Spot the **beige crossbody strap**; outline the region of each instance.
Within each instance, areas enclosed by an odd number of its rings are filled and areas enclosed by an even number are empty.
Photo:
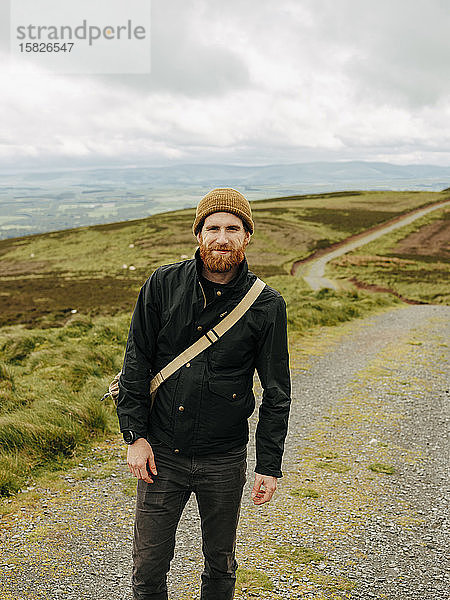
[[[199,354],[218,340],[241,318],[259,296],[266,284],[263,281],[257,278],[253,285],[235,308],[217,325],[209,331],[193,344],[181,353],[169,363],[156,375],[152,379],[150,385],[150,393],[152,397],[152,404],[157,389],[162,382],[173,374],[177,370],[192,360]]]

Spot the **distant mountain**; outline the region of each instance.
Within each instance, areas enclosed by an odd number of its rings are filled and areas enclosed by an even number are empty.
[[[183,164],[161,167],[99,168],[69,171],[0,173],[0,238],[12,237],[67,228],[143,217],[163,211],[195,206],[199,199],[212,187],[234,187],[239,189],[251,200],[280,196],[343,190],[374,190],[378,189],[436,191],[449,187],[450,168],[431,165],[398,165],[359,161],[342,162],[317,162],[281,165],[251,166],[204,164]]]

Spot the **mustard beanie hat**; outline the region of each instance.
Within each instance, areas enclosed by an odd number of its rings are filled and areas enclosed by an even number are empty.
[[[252,235],[254,227],[250,205],[247,199],[239,192],[232,188],[218,188],[212,190],[201,199],[197,207],[195,220],[193,226],[193,232],[196,236],[200,228],[200,226],[206,217],[216,212],[228,212],[240,217],[247,227]]]

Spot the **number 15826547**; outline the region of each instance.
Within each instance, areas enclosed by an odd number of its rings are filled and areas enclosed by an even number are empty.
[[[19,46],[21,52],[71,52],[74,44],[73,42],[66,42],[62,43],[56,42],[29,42],[25,43],[20,43]]]

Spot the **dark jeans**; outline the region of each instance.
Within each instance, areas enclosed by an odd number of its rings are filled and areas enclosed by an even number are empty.
[[[246,479],[246,446],[226,453],[189,457],[177,454],[161,443],[152,443],[158,474],[151,485],[139,479],[138,486],[133,551],[133,591],[135,600],[168,600],[166,578],[174,552],[176,528],[191,491],[195,493],[200,514],[205,565],[202,575],[201,600],[233,600],[237,565],[235,555],[236,533],[243,487]]]

